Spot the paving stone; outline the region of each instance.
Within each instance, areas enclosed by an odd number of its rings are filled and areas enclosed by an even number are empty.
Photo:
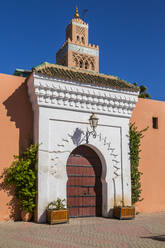
[[[165,248],[165,212],[139,215],[133,220],[127,220],[120,221],[116,219],[96,218],[71,219],[69,224],[52,225],[31,223],[17,222],[6,222],[0,223],[0,248],[38,248],[42,247],[47,248],[108,248]]]

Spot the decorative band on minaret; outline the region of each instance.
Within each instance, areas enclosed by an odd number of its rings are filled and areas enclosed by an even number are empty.
[[[89,42],[88,37],[89,36],[88,31],[88,24],[84,22],[85,21],[81,19],[79,15],[78,9],[76,6],[74,14],[74,17],[69,24],[66,29],[66,38],[65,42],[59,51],[57,52],[56,57],[56,63],[60,65],[71,67],[74,67],[78,69],[87,70],[92,71],[99,72],[99,47],[95,45],[91,45]]]

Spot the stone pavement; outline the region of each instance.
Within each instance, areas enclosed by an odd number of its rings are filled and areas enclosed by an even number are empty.
[[[160,213],[148,214],[141,214],[136,216],[135,220],[127,220],[121,221],[116,219],[96,218],[71,219],[69,224],[61,224],[52,226],[45,224],[41,224],[18,222],[14,222],[0,223],[0,248],[38,248],[42,247],[49,248],[88,248],[97,247],[102,248],[106,247],[111,248],[165,248],[165,211]]]

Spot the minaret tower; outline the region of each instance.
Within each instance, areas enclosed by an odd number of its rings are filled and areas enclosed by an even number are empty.
[[[66,40],[61,49],[57,52],[56,57],[56,62],[57,64],[66,66],[71,67],[75,67],[80,69],[89,70],[97,72],[99,72],[99,47],[88,43],[88,24],[83,21],[83,20],[79,18],[78,8],[76,8],[74,18],[67,27],[66,30]]]

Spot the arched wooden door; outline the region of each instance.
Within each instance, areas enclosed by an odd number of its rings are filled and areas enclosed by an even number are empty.
[[[69,213],[70,217],[77,217],[98,216],[102,216],[102,188],[101,177],[102,169],[101,162],[99,158],[95,152],[91,148],[82,145],[75,149],[68,158],[67,165],[68,182],[67,183],[67,202],[69,209]]]

